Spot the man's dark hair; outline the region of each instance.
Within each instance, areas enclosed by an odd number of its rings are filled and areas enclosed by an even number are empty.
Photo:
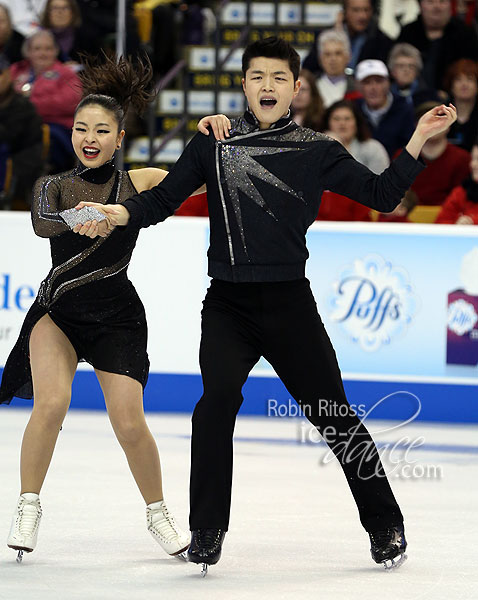
[[[286,41],[277,37],[269,37],[249,44],[245,49],[242,58],[242,70],[244,78],[249,67],[252,59],[261,57],[278,59],[283,60],[287,60],[295,82],[296,82],[299,76],[300,66],[300,57],[296,50]]]

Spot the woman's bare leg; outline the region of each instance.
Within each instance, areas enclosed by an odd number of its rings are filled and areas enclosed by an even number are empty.
[[[21,493],[40,493],[51,460],[57,437],[70,403],[71,393],[71,386],[77,365],[76,353],[65,334],[56,326],[49,316],[45,315],[35,324],[30,337],[30,357],[34,394],[34,406],[24,434],[21,452]]]
[[[141,383],[127,376],[95,370],[103,391],[110,421],[116,436],[125,453],[131,471],[141,493],[147,505],[163,499],[161,471],[159,455],[155,441],[146,423],[143,408],[143,396]]]

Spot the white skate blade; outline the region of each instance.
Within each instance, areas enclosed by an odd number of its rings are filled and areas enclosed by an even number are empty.
[[[17,563],[21,563],[23,558],[23,550],[19,550],[17,555],[16,560]]]
[[[387,571],[398,568],[399,567],[407,560],[407,555],[403,553],[392,559],[382,561],[382,563],[384,567]]]
[[[201,575],[203,578],[207,575],[208,571],[208,565],[206,563],[202,563]]]
[[[188,562],[187,553],[187,548],[186,550],[177,554],[173,555],[174,557],[182,561],[187,562]]]

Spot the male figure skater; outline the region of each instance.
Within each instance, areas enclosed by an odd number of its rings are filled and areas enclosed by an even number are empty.
[[[213,278],[203,305],[200,362],[204,392],[193,413],[190,495],[190,528],[192,532],[189,561],[214,565],[220,558],[222,543],[228,528],[231,496],[234,424],[242,400],[241,389],[255,363],[264,355],[312,423],[319,429],[339,460],[355,500],[362,525],[370,535],[372,558],[388,567],[401,563],[406,547],[402,514],[391,490],[372,439],[351,408],[345,417],[341,405],[348,405],[334,351],[322,323],[304,271],[307,252],[304,235],[317,214],[322,191],[328,189],[352,198],[380,212],[391,212],[422,168],[416,159],[425,140],[448,127],[457,118],[454,107],[439,106],[422,117],[404,152],[379,177],[354,160],[336,140],[296,125],[289,116],[289,105],[299,90],[299,55],[288,43],[274,37],[249,44],[243,55],[243,89],[249,105],[243,117],[233,120],[229,138],[221,141],[197,133],[165,180],[155,188],[132,197],[119,206],[97,207],[107,213],[112,224],[146,227],[164,220],[196,189],[207,183],[210,222],[209,275]],[[92,223],[79,230],[86,235],[105,234],[105,225]]]

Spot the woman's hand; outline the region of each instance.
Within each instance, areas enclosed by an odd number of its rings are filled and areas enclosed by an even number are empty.
[[[474,223],[472,218],[466,215],[462,215],[456,220],[456,224],[462,224],[469,225],[473,225]]]
[[[96,220],[86,222],[82,225],[76,225],[72,231],[79,234],[92,238],[98,237],[107,237],[116,226],[126,225],[129,220],[129,213],[125,207],[121,205],[104,205],[99,203],[89,202],[80,202],[75,208],[78,210],[86,206],[91,206],[95,208],[100,212],[105,215],[106,219],[98,223]]]
[[[212,128],[215,138],[219,140],[223,140],[229,137],[229,130],[231,127],[231,122],[226,116],[222,114],[207,116],[201,119],[198,123],[197,127],[198,131],[205,135],[209,135],[208,126]]]
[[[417,124],[417,132],[423,136],[427,140],[434,136],[447,130],[457,119],[457,112],[455,106],[451,103],[447,106],[444,104],[434,107],[423,115],[419,120]]]

